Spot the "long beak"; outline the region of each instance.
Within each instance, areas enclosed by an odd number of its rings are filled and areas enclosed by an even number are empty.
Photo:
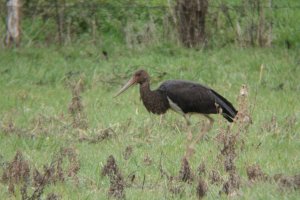
[[[133,76],[120,90],[114,97],[116,97],[123,93],[125,91],[131,86],[136,83],[136,80]]]

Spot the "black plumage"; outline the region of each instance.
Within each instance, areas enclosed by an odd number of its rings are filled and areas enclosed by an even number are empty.
[[[228,121],[232,122],[237,112],[236,110],[230,102],[219,94],[210,88],[194,82],[178,80],[170,80],[163,83],[158,89],[167,95],[174,103],[178,105],[184,113],[193,113],[210,114],[214,114],[219,113],[219,108],[222,108],[222,114]]]
[[[141,98],[146,109],[150,112],[157,114],[163,114],[170,108],[183,115],[190,113],[211,114],[216,114],[220,112],[220,107],[222,110],[222,115],[230,122],[232,122],[237,113],[237,111],[234,107],[229,101],[212,89],[203,85],[196,83],[188,81],[176,80],[169,80],[164,82],[157,90],[151,91],[150,86],[150,78],[147,72],[143,70],[138,70],[128,82],[120,91],[117,96],[123,92],[133,84],[140,84],[140,90]]]

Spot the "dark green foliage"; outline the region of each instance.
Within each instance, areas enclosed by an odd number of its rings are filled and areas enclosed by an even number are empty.
[[[45,44],[49,45],[59,43],[62,45],[73,43],[91,42],[98,46],[106,46],[113,43],[124,44],[128,47],[134,48],[145,45],[153,45],[171,43],[178,43],[178,18],[176,21],[176,12],[174,11],[177,0],[169,1],[155,0],[157,1],[127,0],[122,1],[114,0],[93,0],[89,1],[85,0],[32,0],[34,1],[24,0],[22,10],[22,21],[21,25],[22,35],[22,45]],[[297,0],[280,1],[278,0],[226,0],[209,2],[208,11],[206,18],[206,43],[209,48],[229,45],[234,44],[238,46],[254,46],[267,47],[276,45],[288,48],[294,48],[299,47],[300,37],[298,33],[298,24],[300,5]],[[1,35],[5,35],[6,8],[5,2],[1,0],[0,7],[0,31]]]

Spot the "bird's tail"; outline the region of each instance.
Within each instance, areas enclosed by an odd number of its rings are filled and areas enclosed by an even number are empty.
[[[230,102],[222,96],[216,92],[212,90],[212,91],[215,96],[215,100],[218,105],[222,108],[222,113],[223,117],[227,119],[229,122],[233,122],[233,120],[238,112]]]

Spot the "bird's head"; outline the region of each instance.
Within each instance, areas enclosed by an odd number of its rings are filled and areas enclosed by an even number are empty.
[[[145,82],[149,81],[149,77],[148,73],[144,70],[139,70],[135,72],[132,78],[136,80],[136,83],[143,84]]]
[[[120,90],[114,97],[117,97],[118,96],[125,91],[130,87],[135,84],[142,84],[148,81],[149,81],[149,77],[148,73],[144,70],[139,70],[135,72],[131,78]]]

